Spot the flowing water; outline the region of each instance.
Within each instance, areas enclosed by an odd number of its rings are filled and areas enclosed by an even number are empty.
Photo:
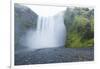
[[[26,37],[27,37],[26,41],[26,45],[31,48],[37,49],[44,48],[59,47],[64,46],[65,41],[66,31],[64,23],[63,15],[57,15],[55,16],[46,16],[48,17],[42,16],[38,16],[37,27],[35,31],[33,30],[31,30],[28,32]]]

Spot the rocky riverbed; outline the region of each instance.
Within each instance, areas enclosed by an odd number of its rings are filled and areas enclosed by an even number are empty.
[[[15,65],[22,65],[37,64],[41,64],[52,63],[56,63],[69,62],[84,61],[90,61],[94,60],[94,49],[92,48],[68,48],[61,47],[57,48],[47,48],[43,49],[31,50],[26,50],[16,53],[15,54]]]

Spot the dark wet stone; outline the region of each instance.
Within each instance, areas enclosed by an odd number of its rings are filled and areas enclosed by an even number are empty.
[[[26,52],[22,52],[21,50],[21,53],[19,53],[15,54],[15,65],[22,65],[37,64],[41,64],[52,63],[56,63],[69,62],[84,61],[90,61],[94,60],[94,49],[92,48],[65,48],[59,47],[61,48],[52,48],[42,49],[31,51],[33,50],[27,51],[26,49]]]

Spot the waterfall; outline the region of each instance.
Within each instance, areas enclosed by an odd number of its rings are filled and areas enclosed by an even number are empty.
[[[37,27],[34,33],[33,29],[32,31],[31,29],[30,33],[28,33],[27,38],[27,42],[26,40],[27,45],[31,47],[32,48],[37,49],[42,48],[46,48],[59,47],[63,47],[65,42],[66,28],[65,30],[64,20],[62,15],[59,15],[55,16],[46,16],[48,17],[42,16],[38,16]]]

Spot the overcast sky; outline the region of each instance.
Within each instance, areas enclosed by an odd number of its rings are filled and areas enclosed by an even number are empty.
[[[66,7],[62,7],[52,6],[46,6],[34,5],[23,5],[28,7],[36,13],[41,16],[52,16],[62,11],[66,10]]]

